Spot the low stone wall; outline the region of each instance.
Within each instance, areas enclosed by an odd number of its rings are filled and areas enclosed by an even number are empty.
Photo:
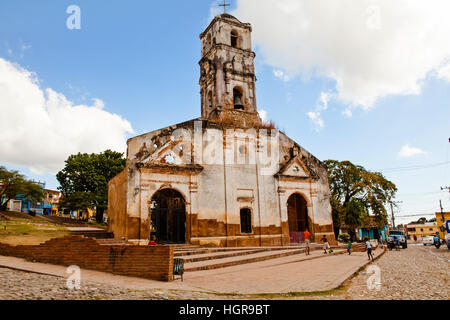
[[[102,245],[94,239],[80,236],[67,236],[63,238],[52,239],[42,244],[34,246],[28,245],[13,246],[0,243],[0,255],[19,257],[31,261],[69,266],[76,265],[82,268],[112,273],[119,275],[132,276],[163,281],[172,281],[174,252],[173,247],[167,246],[140,246],[118,245]]]

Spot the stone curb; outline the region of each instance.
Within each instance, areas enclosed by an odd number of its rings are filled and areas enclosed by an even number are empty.
[[[375,257],[373,261],[368,261],[362,265],[359,269],[349,276],[338,286],[331,290],[333,290],[342,289],[347,283],[355,277],[362,271],[361,269],[365,270],[364,269],[370,264],[373,263],[383,256],[386,253],[387,249],[385,246],[383,249],[383,252],[376,257]]]

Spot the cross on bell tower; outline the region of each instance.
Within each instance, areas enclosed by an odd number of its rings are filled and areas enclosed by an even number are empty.
[[[200,87],[201,85],[202,118],[223,121],[228,118],[248,126],[255,125],[261,122],[257,111],[256,92],[255,84],[256,80],[254,64],[255,54],[252,50],[251,36],[252,28],[250,24],[241,22],[236,18],[228,13],[224,13],[215,17],[208,27],[200,36],[202,47],[202,58],[199,63],[201,68]],[[223,6],[225,11],[228,5],[225,0]]]
[[[224,0],[224,4],[220,4],[219,6],[224,7],[224,13],[226,13],[226,7],[231,5],[229,4],[228,3],[227,5],[226,0]]]

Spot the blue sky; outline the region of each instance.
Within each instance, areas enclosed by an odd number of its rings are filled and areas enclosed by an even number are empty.
[[[445,65],[438,69],[450,56],[450,51],[440,46],[437,40],[429,45],[434,60],[426,61],[419,57],[406,39],[403,48],[412,49],[397,61],[386,61],[385,70],[367,70],[379,59],[361,48],[361,55],[367,55],[364,66],[352,69],[353,62],[344,61],[349,54],[340,52],[345,49],[359,51],[362,37],[350,34],[332,47],[318,41],[330,34],[335,39],[333,20],[318,33],[303,33],[298,48],[294,37],[284,43],[269,33],[286,21],[292,22],[284,29],[288,35],[296,26],[296,12],[322,18],[323,12],[308,5],[299,9],[291,0],[283,0],[284,7],[271,8],[268,1],[241,0],[232,2],[231,12],[242,21],[252,23],[254,31],[254,49],[256,53],[257,91],[258,107],[293,139],[320,159],[348,160],[372,170],[384,170],[385,175],[399,187],[398,200],[403,201],[397,216],[431,213],[439,209],[439,198],[443,201],[444,209],[450,210],[450,194],[439,190],[441,186],[450,185],[450,84]],[[107,135],[95,134],[96,130],[108,131],[102,125],[120,132],[110,146],[122,148],[127,138],[200,116],[199,74],[200,46],[199,35],[206,27],[217,10],[217,1],[204,0],[190,1],[56,1],[44,0],[38,1],[6,0],[0,2],[0,59],[15,65],[2,70],[30,72],[41,90],[49,89],[65,97],[73,105],[99,109],[96,125],[85,129],[77,113],[72,122],[57,121],[54,129],[29,146],[16,142],[22,149],[12,155],[0,153],[0,164],[23,171],[30,178],[45,180],[49,189],[58,187],[54,174],[44,163],[60,150],[54,145],[49,153],[45,140],[57,131],[75,139],[87,131],[94,132],[91,139],[57,143],[66,150],[91,151],[106,145]],[[81,30],[70,30],[66,27],[67,7],[74,4],[81,8]],[[22,115],[13,114],[0,98],[0,111],[14,124],[13,131],[20,126]],[[46,128],[49,124],[40,126],[37,119],[34,128],[22,127],[21,140],[37,138],[34,133]],[[396,13],[397,9],[380,1],[381,12]],[[399,61],[405,64],[402,72],[410,77],[398,77],[395,68]],[[368,102],[361,102],[361,91],[374,98]],[[381,30],[385,28],[396,28],[382,19]],[[58,127],[81,128],[81,132],[74,132]],[[397,219],[402,222],[418,219],[420,216]],[[424,66],[415,73],[408,71],[418,65]],[[325,103],[319,99],[322,93],[328,94]],[[42,162],[40,166],[33,166],[33,162]],[[396,56],[388,51],[385,57]],[[323,56],[328,57],[321,60],[313,56]],[[314,54],[302,54],[310,49]],[[403,147],[404,157],[398,156]],[[263,10],[272,10],[270,16]]]

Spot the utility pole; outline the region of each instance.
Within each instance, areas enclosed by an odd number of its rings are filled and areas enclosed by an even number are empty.
[[[445,220],[444,215],[443,209],[442,202],[443,201],[439,200],[441,213],[442,221],[442,227],[444,227]],[[439,230],[441,231],[442,231],[442,232],[445,238],[445,234],[444,230]],[[440,238],[440,233],[439,236]]]
[[[390,201],[391,212],[392,226],[394,230],[395,228],[395,221],[393,208],[393,204],[399,204],[404,202],[401,201]]]

